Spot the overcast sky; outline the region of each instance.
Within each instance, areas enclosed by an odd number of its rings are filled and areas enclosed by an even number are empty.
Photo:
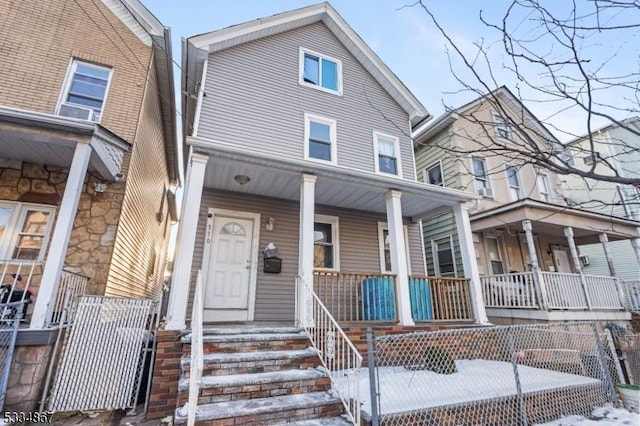
[[[411,0],[334,0],[330,2],[347,22],[380,57],[436,118],[445,111],[445,106],[457,107],[474,97],[469,93],[459,94],[460,85],[452,75],[444,39],[431,22],[425,12],[418,6],[409,7]],[[181,52],[180,41],[184,38],[317,3],[312,0],[141,0],[161,22],[172,29],[174,60],[179,64]],[[498,85],[504,84],[516,91],[518,83],[501,66],[504,59],[498,34],[488,29],[478,18],[481,7],[485,17],[493,22],[499,22],[510,0],[477,1],[469,0],[427,1],[444,28],[466,54],[473,56],[475,42],[482,41],[484,45],[491,45],[491,59]],[[540,118],[569,129],[576,134],[582,134],[584,125],[577,110],[568,110],[559,115],[555,113],[559,106],[547,103],[528,102],[527,106]],[[635,36],[634,40],[616,41],[617,45],[623,44],[624,54],[619,56],[630,59],[637,69],[640,40]],[[611,48],[599,41],[585,46],[589,53],[597,57],[611,54]],[[461,70],[459,60],[454,56],[454,69]],[[525,97],[533,97],[527,89],[520,86]],[[561,7],[554,0],[551,7]],[[566,135],[556,134],[561,139],[567,139]],[[626,118],[623,113],[619,113],[617,118]],[[601,121],[595,124],[606,124]]]

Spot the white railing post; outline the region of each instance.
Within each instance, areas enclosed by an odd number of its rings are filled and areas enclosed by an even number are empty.
[[[187,409],[187,418],[188,426],[195,425],[197,411],[198,397],[201,382],[203,367],[203,293],[201,271],[198,271],[195,290],[191,322],[191,353],[190,366],[189,393]]]
[[[307,283],[313,283],[314,261],[314,233],[315,211],[315,183],[318,176],[307,174],[303,174],[300,188],[299,213],[299,256],[298,275]],[[296,301],[296,305],[298,316],[296,320],[301,326],[307,326],[306,322],[310,316],[309,309],[310,302],[308,293],[304,291],[300,291],[297,296],[301,297]]]
[[[582,269],[578,254],[577,248],[575,244],[573,229],[570,227],[564,227],[564,233],[568,243],[574,267],[574,269],[578,272],[584,293],[588,309],[591,310],[592,306],[589,293],[584,275]]]

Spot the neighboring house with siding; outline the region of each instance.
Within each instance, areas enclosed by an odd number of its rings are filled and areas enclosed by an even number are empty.
[[[156,299],[161,298],[171,210],[176,215],[170,188],[178,183],[177,147],[170,33],[138,0],[14,2],[3,10],[0,42],[3,59],[0,68],[0,262],[5,301],[29,290],[33,295],[24,323],[30,325],[19,333],[15,362],[26,359],[38,367],[36,375],[31,368],[13,367],[6,404],[24,409],[38,401],[53,333],[52,320],[57,319],[68,282],[79,286],[75,290],[93,294]]]
[[[457,209],[473,197],[461,191],[427,185],[416,180],[409,123],[416,124],[429,115],[422,105],[328,3],[324,3],[186,39],[184,52],[183,113],[188,164],[183,217],[179,232],[167,323],[168,330],[186,327],[195,277],[192,271],[202,271],[205,289],[204,321],[295,321],[295,283],[298,276],[311,285],[334,307],[338,321],[361,321],[364,317],[361,296],[351,299],[346,295],[360,293],[364,282],[392,282],[396,289],[388,302],[399,306],[383,318],[404,324],[414,324],[408,295],[408,275],[426,276],[419,220],[444,206]],[[261,251],[272,242],[282,263],[274,270]],[[226,249],[229,244],[238,245],[237,252]]]
[[[622,177],[640,178],[640,136],[617,125],[613,124],[594,131],[590,140],[587,135],[566,143],[572,155],[575,166],[587,170],[594,166],[594,171],[601,174],[614,173],[604,164],[609,163]],[[630,185],[623,185],[605,181],[596,181],[592,179],[584,179],[574,176],[567,176],[564,191],[569,202],[578,205],[584,209],[640,221],[640,188]],[[610,247],[614,270],[618,277],[624,281],[640,283],[640,263],[628,241],[611,242]],[[585,257],[584,271],[588,274],[605,274],[610,270],[601,244],[579,246],[580,254]],[[640,132],[640,117],[634,117],[623,121],[625,126]],[[595,156],[589,146],[592,141],[594,145]]]
[[[505,86],[447,113],[414,132],[417,177],[428,184],[475,193],[482,198],[469,210],[477,263],[483,286],[484,301],[490,320],[497,323],[523,322],[541,320],[629,320],[629,314],[623,310],[613,273],[607,270],[600,275],[588,275],[576,246],[601,241],[620,241],[638,248],[637,222],[628,219],[571,207],[566,204],[563,190],[564,178],[550,171],[537,168],[514,155],[491,148],[495,138],[508,145],[534,141],[547,150],[560,145],[553,136],[517,99]],[[456,276],[462,273],[458,240],[451,212],[441,211],[422,221],[426,252],[427,273]]]

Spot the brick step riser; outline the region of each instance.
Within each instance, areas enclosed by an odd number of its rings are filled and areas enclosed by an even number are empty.
[[[316,368],[321,364],[317,356],[313,356],[302,358],[294,358],[271,360],[247,361],[240,361],[224,363],[205,363],[203,367],[203,376],[219,376],[281,371],[287,369],[305,369]],[[183,377],[190,377],[190,365],[182,365],[182,373]]]
[[[309,347],[310,341],[306,339],[299,340],[269,341],[252,341],[230,342],[203,342],[203,351],[205,354],[210,353],[237,353],[263,351],[276,351],[299,350],[305,349]],[[183,345],[183,355],[189,355],[191,350],[189,342]]]
[[[254,426],[273,425],[320,418],[340,416],[343,412],[343,406],[340,404],[333,404],[324,406],[304,408],[273,413],[242,416],[231,418],[196,422],[196,426],[222,426],[245,425]]]
[[[268,383],[262,384],[208,388],[201,388],[199,391],[199,400],[198,404],[203,404],[227,401],[241,400],[307,393],[324,391],[328,391],[331,387],[329,378],[319,378],[321,379],[297,380]],[[188,400],[188,390],[180,390],[178,397],[178,406],[184,405]]]

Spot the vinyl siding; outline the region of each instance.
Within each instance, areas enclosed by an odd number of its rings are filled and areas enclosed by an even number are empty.
[[[614,263],[616,273],[620,279],[627,281],[640,281],[640,270],[638,267],[638,261],[629,241],[615,241],[609,243],[611,253]],[[605,255],[601,244],[591,244],[593,245],[579,246],[580,255],[586,255],[589,257],[590,265],[583,267],[584,274],[601,275],[610,275]]]
[[[198,137],[232,144],[236,146],[277,152],[282,158],[300,160],[304,158],[304,112],[337,120],[337,165],[372,172],[374,167],[373,130],[399,137],[400,143],[402,176],[414,180],[412,145],[409,135],[409,119],[406,113],[322,23],[317,23],[214,53],[209,56],[205,88],[206,96],[203,101],[198,131]],[[300,47],[340,60],[342,65],[343,95],[339,96],[299,84],[299,63]]]
[[[298,250],[299,206],[298,202],[232,192],[205,190],[202,200],[192,268],[195,272],[203,266],[204,240],[208,209],[213,208],[257,213],[261,214],[258,272],[257,276],[255,316],[255,321],[293,321],[295,310],[295,279],[298,269]],[[368,272],[379,273],[380,263],[378,239],[378,222],[386,222],[386,215],[373,215],[361,211],[341,209],[324,206],[316,206],[316,214],[339,217],[339,254],[341,271]],[[420,234],[416,224],[408,224],[409,246],[412,252],[410,257],[412,272],[418,274],[423,273],[422,249],[420,243]],[[271,241],[279,250],[278,257],[282,258],[282,271],[278,274],[267,274],[263,272],[262,249]],[[265,230],[265,224],[269,217],[275,218],[275,229],[271,232]],[[195,283],[192,279],[190,294],[193,294]]]
[[[435,275],[436,271],[434,261],[434,256],[432,248],[432,241],[451,235],[453,242],[454,254],[456,262],[456,275],[463,278],[465,274],[463,267],[458,236],[454,217],[453,213],[448,212],[425,220],[423,220],[423,229],[425,253],[428,275]]]
[[[158,96],[155,68],[151,67],[137,134],[132,150],[120,220],[118,225],[105,293],[111,296],[160,298],[161,294],[167,246],[166,245],[168,225],[168,205],[165,198],[168,183],[164,147],[164,139],[159,94]]]
[[[448,188],[458,188],[456,172],[454,159],[452,154],[445,149],[451,148],[451,141],[448,129],[441,132],[429,141],[428,145],[422,146],[416,150],[415,157],[417,180],[425,182],[424,170],[440,160],[442,164],[444,184]]]

